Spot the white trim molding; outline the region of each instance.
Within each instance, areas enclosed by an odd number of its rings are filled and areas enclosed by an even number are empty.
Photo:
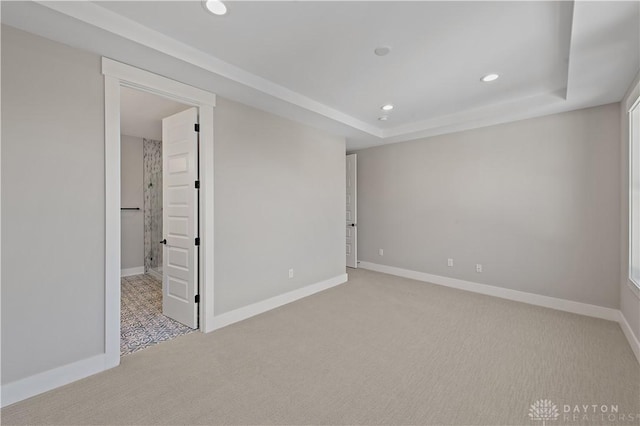
[[[2,385],[2,391],[1,406],[4,407],[28,398],[65,385],[103,371],[108,368],[108,360],[105,354],[100,354],[83,360],[59,367],[12,382]]]
[[[121,198],[120,190],[121,186],[120,115],[120,81],[115,77],[105,76],[104,80],[105,106],[105,351],[108,362],[107,368],[117,367],[120,362],[120,305],[121,289],[120,279],[121,263],[121,217],[119,213]]]
[[[613,321],[619,324],[638,362],[640,363],[640,343],[620,310],[563,299],[499,287],[453,278],[363,261],[358,264],[360,268],[429,283],[496,297],[562,311]]]
[[[144,274],[145,270],[144,266],[138,266],[140,267],[136,267],[121,269],[121,277],[125,277],[130,276]]]
[[[142,90],[148,93],[151,89],[153,93],[190,105],[197,104],[195,105],[203,104],[211,106],[216,106],[216,95],[211,93],[159,75],[104,57],[102,59],[102,74],[115,78],[119,80],[121,85]]]
[[[308,96],[234,65],[212,54],[199,49],[92,2],[82,1],[51,1],[35,0],[39,5],[104,31],[179,60],[245,87],[244,91],[249,90],[266,95],[277,102],[269,102],[271,110],[277,110],[278,114],[295,120],[289,105],[296,106],[296,110],[307,111],[358,131],[360,142],[350,141],[352,149],[360,149],[387,143],[401,142],[420,138],[461,131],[594,106],[594,102],[586,103],[579,97],[567,98],[567,89],[520,98],[511,103],[500,103],[425,120],[421,120],[389,128],[385,128],[340,110]],[[572,63],[576,64],[576,49],[571,50],[572,36],[567,32],[558,43],[569,56]],[[571,28],[574,17],[574,13],[563,13],[559,18]],[[37,32],[32,28],[9,21],[13,25],[32,32]],[[73,44],[65,37],[58,35],[55,40],[69,44]],[[563,73],[564,80],[568,85],[568,66]],[[258,104],[251,106],[266,109]],[[45,36],[53,38],[49,31]]]
[[[361,260],[359,267],[370,270],[453,288],[534,305],[584,315],[618,322],[618,310],[569,300],[546,296],[515,290],[447,277],[367,262]]]
[[[619,316],[618,321],[623,332],[628,341],[635,356],[640,364],[640,342],[634,333],[630,325],[622,312],[618,310]]]
[[[10,383],[2,385],[2,396],[1,403],[3,407],[56,388],[93,375],[113,367],[113,358],[106,353],[56,368]],[[345,273],[304,287],[214,317],[209,326],[212,330],[219,329],[232,324],[268,311],[347,282],[349,276]]]
[[[339,285],[348,281],[348,275],[345,273],[323,281],[300,288],[259,302],[224,313],[218,316],[214,317],[214,329],[219,329],[252,317],[317,293]]]
[[[120,230],[120,87],[129,87],[180,102],[188,106],[194,106],[198,108],[200,130],[200,159],[201,181],[199,210],[201,243],[199,252],[200,312],[200,330],[206,333],[213,330],[214,250],[213,172],[214,166],[213,155],[214,119],[213,114],[216,101],[216,95],[201,89],[125,64],[103,57],[102,62],[102,71],[105,81],[105,193],[105,279],[106,285],[105,298],[105,346],[107,360],[106,369],[119,365],[120,359],[120,277],[121,273],[120,256],[121,241]]]
[[[382,137],[382,130],[375,126],[264,78],[246,71],[236,66],[145,26],[91,2],[63,2],[37,1],[38,4],[139,44],[176,58],[205,70],[299,107],[308,110],[349,126],[376,137]]]

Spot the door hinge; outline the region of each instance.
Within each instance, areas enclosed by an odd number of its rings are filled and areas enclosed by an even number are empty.
[[[200,189],[200,182],[201,181],[197,180],[195,182],[195,187],[196,189]]]
[[[199,303],[199,295],[195,295],[195,303]]]
[[[195,245],[198,246],[200,245],[200,239],[201,238],[197,237],[195,239]]]
[[[197,122],[194,126],[194,128],[195,132],[199,132],[200,130],[199,124]]]

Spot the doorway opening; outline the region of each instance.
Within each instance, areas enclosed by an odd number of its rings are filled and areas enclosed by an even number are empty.
[[[346,157],[346,266],[350,268],[357,268],[359,263],[357,259],[357,154],[348,154]]]
[[[197,253],[198,247],[194,246],[198,228],[198,200],[197,189],[190,180],[198,180],[198,139],[194,128],[176,130],[176,121],[180,126],[187,118],[197,123],[197,110],[189,105],[132,88],[124,87],[120,91],[121,191],[121,267],[120,354],[126,355],[189,333],[198,328],[196,303],[192,298],[198,294]],[[176,150],[176,143],[183,146]],[[191,229],[184,224],[191,224]]]
[[[121,206],[121,93],[124,88],[134,89],[192,107],[170,120],[170,138],[163,136],[163,143],[170,139],[174,149],[169,167],[164,163],[162,168],[173,172],[170,191],[163,191],[163,203],[166,207],[167,192],[174,202],[171,212],[171,229],[167,230],[167,247],[163,251],[163,301],[182,299],[190,308],[190,314],[178,321],[205,333],[212,331],[216,328],[214,313],[214,200],[213,122],[216,94],[125,64],[102,57],[102,71],[104,78],[105,110],[105,349],[103,364],[105,370],[120,365],[121,317],[121,223],[122,215]],[[184,165],[190,162],[199,165],[197,205],[182,202],[179,197],[185,195],[185,189],[194,187],[195,182],[187,182],[195,177],[188,173],[183,173]],[[175,136],[197,137],[199,149],[197,153],[181,151],[181,138]],[[194,212],[198,214],[197,240],[185,238],[196,234],[187,216]],[[186,312],[185,305],[174,304],[171,309],[174,314],[179,311]],[[193,280],[180,276],[180,268],[189,271]],[[173,263],[171,280],[168,279],[167,263]],[[168,213],[163,206],[163,231]],[[181,234],[180,224],[184,225],[186,219],[186,233]],[[191,242],[190,249],[184,249],[186,242]],[[185,285],[194,282],[199,287]],[[167,185],[163,175],[163,188]],[[163,162],[170,156],[163,155]],[[184,206],[192,206],[185,212]],[[164,297],[169,292],[172,298]],[[192,130],[187,136],[186,129]]]

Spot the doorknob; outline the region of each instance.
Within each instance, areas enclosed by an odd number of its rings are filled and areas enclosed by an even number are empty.
[[[167,240],[166,239],[162,239],[164,240],[160,241],[161,244],[165,244],[166,245],[167,244]]]
[[[356,225],[357,224],[353,223],[349,226],[355,227]]]

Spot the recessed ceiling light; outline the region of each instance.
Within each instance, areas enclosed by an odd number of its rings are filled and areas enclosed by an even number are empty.
[[[482,77],[481,80],[483,82],[489,82],[497,80],[499,77],[499,75],[494,73],[490,74],[489,74]]]
[[[390,104],[386,104],[381,107],[381,109],[384,111],[390,111],[394,109],[394,105]]]
[[[390,53],[390,48],[385,46],[381,46],[374,49],[374,51],[375,55],[380,56],[384,56]]]
[[[388,116],[382,116],[377,119],[380,121],[386,121],[388,120]]]
[[[227,12],[227,8],[225,4],[221,1],[219,0],[203,0],[203,4],[206,10],[216,15],[225,15]]]

